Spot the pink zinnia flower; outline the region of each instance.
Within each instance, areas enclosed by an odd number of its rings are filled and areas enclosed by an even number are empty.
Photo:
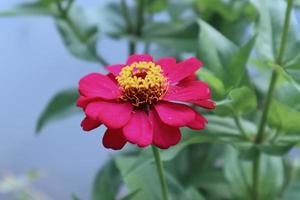
[[[109,74],[105,75],[97,73],[92,73],[82,78],[79,83],[79,88],[80,96],[76,105],[84,109],[86,116],[81,125],[84,131],[89,131],[103,124],[107,127],[106,131],[103,138],[103,145],[107,148],[115,149],[120,149],[128,142],[138,145],[140,147],[145,147],[152,144],[160,148],[165,149],[178,143],[181,138],[180,127],[186,126],[190,128],[199,130],[204,128],[207,121],[200,113],[188,106],[193,105],[208,109],[214,109],[215,105],[213,101],[210,100],[211,96],[210,90],[207,84],[196,79],[195,72],[203,65],[197,58],[191,58],[177,64],[175,58],[162,58],[155,62],[150,55],[132,55],[128,59],[126,64],[119,64],[107,67]]]

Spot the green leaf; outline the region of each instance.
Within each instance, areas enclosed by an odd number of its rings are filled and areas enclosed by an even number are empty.
[[[236,46],[233,42],[229,40],[219,32],[204,21],[200,20],[198,22],[200,27],[198,57],[203,60],[205,64],[214,74],[216,76],[222,80],[225,85],[225,89],[231,89],[232,87],[236,87],[240,85],[243,79],[247,78],[246,74],[246,66],[251,52],[255,43],[256,37],[251,38],[244,46],[240,47]]]
[[[228,84],[234,87],[235,87],[239,86],[241,82],[246,76],[245,77],[246,72],[246,68],[247,62],[256,40],[256,37],[253,37],[243,46],[238,50],[236,54],[235,53],[231,59],[228,69],[228,76],[227,80]]]
[[[271,106],[269,115],[268,120],[269,125],[277,129],[279,129],[288,133],[299,133],[300,129],[300,112],[279,102],[274,100]]]
[[[221,115],[241,115],[247,113],[248,113],[255,109],[257,105],[257,99],[255,94],[254,91],[247,87],[243,87],[235,89],[231,90],[231,91],[226,99],[222,101],[217,103],[217,108],[216,112]]]
[[[27,3],[23,3],[16,6],[7,11],[0,11],[0,17],[3,16],[19,16],[28,15],[28,16],[32,15],[36,15],[53,16],[56,14],[56,11],[53,6],[50,5],[50,2],[42,1],[36,1],[38,2]]]
[[[81,8],[73,8],[67,17],[57,18],[56,21],[56,25],[65,45],[72,55],[80,59],[83,59],[89,61],[98,61],[99,59],[96,48],[98,36],[98,28],[95,24],[91,22],[92,20],[88,18],[88,13]]]
[[[54,96],[48,103],[41,115],[39,116],[36,128],[36,132],[39,133],[45,126],[46,125],[53,121],[55,121],[60,120],[60,119],[74,114],[78,112],[79,111],[76,107],[76,101],[78,97],[78,91],[75,89],[67,89],[69,90],[65,90],[61,91]]]
[[[286,1],[278,0],[263,0],[265,1],[257,0],[251,0],[252,3],[256,8],[259,14],[259,19],[256,23],[256,31],[258,35],[256,45],[256,51],[259,57],[269,61],[273,61],[275,60],[279,50],[280,40],[283,29],[286,5],[287,5]],[[290,20],[290,24],[289,29],[288,38],[286,51],[284,55],[284,63],[289,60],[295,58],[299,53],[299,40],[298,25],[296,17],[294,12],[292,12]]]
[[[219,77],[223,77],[227,70],[223,67],[229,66],[230,58],[234,55],[237,50],[237,46],[230,41],[226,38],[220,33],[204,21],[199,19],[198,22],[200,28],[198,48],[198,57],[203,60],[205,64],[215,75]]]
[[[92,195],[92,200],[115,200],[118,192],[120,188],[122,182],[121,181],[121,175],[119,169],[118,169],[114,160],[111,160],[105,164],[98,173],[94,181]],[[129,198],[127,200],[131,198],[132,199],[129,195],[127,198]],[[131,196],[135,196],[134,192]]]
[[[134,191],[131,193],[122,198],[122,200],[133,200],[140,191],[141,190],[138,190]]]
[[[283,75],[297,90],[300,95],[300,56],[299,56],[294,60],[293,60],[285,65]],[[300,52],[300,48],[299,46],[299,50]]]
[[[282,156],[287,154],[294,146],[296,144],[294,140],[292,143],[288,144],[264,144],[258,145],[258,149],[259,149],[266,154],[276,156]]]
[[[210,87],[212,91],[212,96],[217,99],[222,98],[224,97],[226,92],[225,87],[222,81],[211,72],[207,69],[203,68],[200,70],[198,70],[197,74],[200,80],[202,80],[206,82]]]
[[[142,38],[137,38],[144,42],[151,42],[163,47],[172,48],[173,51],[182,53],[183,52],[195,52],[197,48],[195,44],[198,36],[199,28],[196,22],[192,20],[184,20],[186,21],[172,22],[167,23],[165,22],[155,22],[146,24],[143,29],[143,33]]]
[[[117,165],[117,166],[120,171],[124,181],[130,193],[131,192],[139,190],[141,190],[135,196],[132,200],[141,200],[139,199],[147,200],[151,200],[162,199],[161,194],[160,187],[158,187],[159,181],[158,177],[156,173],[155,168],[154,166],[149,164],[140,163],[138,163],[144,167],[140,167],[135,170],[133,174],[132,170],[129,174],[128,172],[131,166],[132,165],[130,164],[135,162],[135,158],[130,156],[119,156],[115,158]]]

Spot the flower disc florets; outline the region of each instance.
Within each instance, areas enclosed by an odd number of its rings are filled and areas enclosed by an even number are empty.
[[[162,96],[166,93],[168,85],[168,79],[163,75],[163,71],[161,67],[152,62],[135,62],[130,65],[123,67],[116,79],[122,90],[121,100],[131,102],[136,109],[143,109],[147,108],[160,100]]]

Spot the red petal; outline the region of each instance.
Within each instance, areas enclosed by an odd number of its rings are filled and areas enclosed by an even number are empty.
[[[151,144],[152,142],[153,128],[148,116],[144,111],[136,111],[129,122],[123,129],[124,136],[125,136],[128,141],[141,147],[145,147]]]
[[[181,138],[181,134],[179,128],[175,127],[172,127],[167,125],[162,122],[155,111],[154,112],[150,112],[150,117],[152,121],[153,125],[153,144],[158,147],[164,149],[166,149],[173,145],[175,145],[180,142]]]
[[[90,97],[80,96],[77,101],[77,106],[81,108],[85,109],[86,106],[91,102],[95,101],[99,100],[98,101],[102,99],[98,97]]]
[[[79,90],[81,94],[87,97],[98,97],[106,99],[115,99],[119,97],[120,95],[120,91],[118,85],[107,76],[100,74],[96,73],[92,73],[82,78],[79,83]]]
[[[102,141],[104,146],[104,147],[109,148],[116,150],[122,149],[126,143],[126,141],[125,137],[124,137],[121,129],[107,129],[105,133]]]
[[[200,130],[205,128],[205,124],[209,123],[208,122],[201,114],[194,110],[195,114],[195,116],[196,116],[194,120],[188,123],[187,126],[188,127],[192,129]]]
[[[114,76],[118,76],[121,70],[125,65],[123,64],[118,64],[110,66],[109,67],[108,65],[107,70],[113,74]]]
[[[211,97],[210,89],[209,88],[207,84],[201,81],[190,81],[192,82],[187,82],[174,86],[170,85],[168,90],[166,94],[163,98],[164,100],[173,101],[189,101],[199,99],[207,99]]]
[[[81,123],[81,127],[82,127],[84,131],[89,131],[94,129],[100,126],[102,123],[98,121],[94,120],[90,119],[92,118],[85,117],[85,118]]]
[[[106,102],[103,101],[101,102],[93,102],[91,103],[87,106],[85,111],[88,117],[92,118],[94,120],[98,120],[100,121],[108,127],[113,129],[117,129],[121,128],[127,124],[131,117],[132,109],[133,109],[131,104],[129,103]]]
[[[184,126],[195,118],[195,114],[193,110],[189,107],[185,105],[176,103],[166,102],[160,102],[154,106],[161,120],[165,123],[171,126],[179,127]]]
[[[215,102],[211,100],[207,99],[208,100],[197,100],[190,102],[192,103],[203,108],[211,110],[215,109]]]
[[[165,75],[167,75],[173,70],[177,68],[175,68],[176,66],[176,59],[171,57],[164,57],[166,58],[162,58],[157,61],[156,60],[156,64],[161,66]]]
[[[171,81],[172,82],[177,82],[191,75],[197,71],[202,65],[202,63],[196,58],[191,58],[177,64],[177,66],[175,66],[175,69],[171,71],[168,75],[168,77]]]
[[[135,62],[153,62],[153,60],[152,56],[151,56],[147,54],[140,54],[142,55],[135,54],[137,55],[133,55],[129,56],[127,61],[127,65],[130,65]]]

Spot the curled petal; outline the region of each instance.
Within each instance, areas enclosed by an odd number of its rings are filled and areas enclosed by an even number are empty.
[[[126,141],[125,137],[124,137],[121,129],[107,129],[104,135],[102,142],[104,146],[104,147],[109,148],[114,150],[118,150],[123,148],[126,143]]]
[[[127,124],[131,117],[132,109],[133,109],[131,103],[106,102],[102,101],[103,102],[93,102],[89,104],[87,106],[85,111],[88,117],[92,118],[91,119],[100,121],[108,127],[114,129],[119,129],[123,127]]]
[[[195,114],[195,119],[187,124],[187,127],[192,128],[190,129],[200,130],[205,128],[205,124],[209,123],[208,122],[201,114],[194,110]]]
[[[211,110],[215,109],[216,106],[214,101],[213,101],[209,99],[205,100],[197,100],[190,102],[198,106],[206,109]]]
[[[180,142],[181,138],[181,134],[179,129],[180,128],[176,127],[169,126],[161,121],[159,117],[155,111],[151,112],[150,113],[150,117],[153,124],[153,144],[158,147],[164,149],[166,149],[173,145],[175,145]]]
[[[151,123],[147,114],[143,111],[136,111],[132,116],[131,120],[129,122],[123,129],[124,136],[125,136],[128,141],[141,147],[145,147],[151,144],[152,142],[153,131],[153,127]]]
[[[153,62],[153,60],[152,56],[151,56],[147,54],[135,54],[137,55],[133,55],[129,56],[129,57],[127,61],[127,65],[130,65],[135,62]]]
[[[191,75],[197,71],[202,65],[202,63],[196,58],[191,58],[179,63],[175,66],[175,69],[171,71],[168,75],[169,80],[172,82],[177,82]]]
[[[166,102],[159,102],[159,103],[155,105],[155,109],[157,112],[161,120],[166,124],[172,126],[179,127],[184,126],[195,118],[195,114],[193,110],[189,107],[185,105],[176,103]]]
[[[98,101],[102,99],[98,97],[90,97],[80,96],[77,101],[77,106],[81,108],[85,109],[88,104],[94,101]]]
[[[79,83],[79,91],[81,95],[88,97],[97,97],[105,99],[115,99],[119,97],[120,95],[120,91],[118,85],[108,77],[108,76],[97,73],[92,73],[82,78]]]
[[[94,120],[88,117],[84,117],[86,118],[81,122],[81,126],[84,131],[90,131],[100,126],[102,123],[96,120]]]

